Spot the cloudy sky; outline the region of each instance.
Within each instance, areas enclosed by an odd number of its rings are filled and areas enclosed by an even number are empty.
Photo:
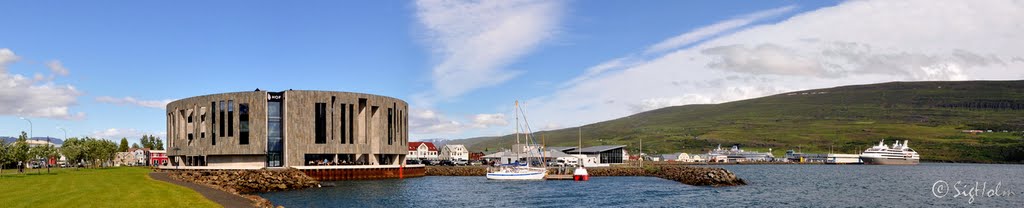
[[[364,92],[395,97],[409,101],[412,139],[459,138],[504,134],[514,131],[513,101],[524,101],[532,129],[563,128],[621,117],[666,106],[726,102],[798,90],[877,82],[939,80],[1016,80],[1024,78],[1024,1],[755,1],[491,1],[420,1],[274,3],[270,2],[118,2],[49,4],[44,2],[7,2],[0,9],[4,22],[0,38],[0,135],[14,135],[30,127],[21,117],[32,119],[34,136],[64,136],[59,127],[67,128],[69,136],[86,136],[137,141],[141,134],[165,135],[164,105],[172,100],[199,95],[236,91],[304,89]]]

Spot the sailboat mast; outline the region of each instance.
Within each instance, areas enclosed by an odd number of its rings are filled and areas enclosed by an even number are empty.
[[[518,100],[516,100],[515,103],[515,109],[514,107],[516,122],[516,142],[517,142],[513,149],[516,153],[517,158],[517,162],[520,158],[519,152],[522,150],[516,149],[517,148],[521,148],[520,144],[519,133],[520,127],[519,123],[518,108],[519,108],[518,104]]]
[[[581,126],[579,127],[578,128],[578,137],[579,145],[577,151],[578,155],[580,155],[582,154],[581,149],[582,151],[582,129],[581,131],[582,126]],[[578,163],[578,164],[581,168],[583,165],[583,158],[577,157]]]

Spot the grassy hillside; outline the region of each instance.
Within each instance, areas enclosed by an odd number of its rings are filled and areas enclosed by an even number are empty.
[[[779,157],[788,149],[800,149],[804,152],[828,153],[830,149],[842,153],[859,153],[884,138],[889,145],[895,139],[909,139],[911,147],[920,152],[924,160],[968,162],[1024,162],[1024,136],[1019,132],[1024,131],[1024,81],[965,81],[961,82],[899,82],[841,87],[793,92],[753,99],[719,104],[675,106],[645,112],[613,120],[582,126],[584,146],[619,144],[629,145],[629,151],[636,152],[638,140],[643,139],[645,153],[703,152],[719,144],[726,146],[737,144],[746,149],[765,151],[769,148]],[[490,150],[507,147],[515,140],[509,135],[502,137],[486,137],[457,140],[448,143],[464,143],[473,151]],[[538,137],[543,136],[548,146],[576,146],[577,127],[536,133]],[[994,133],[970,134],[960,132],[966,129],[994,130]]]

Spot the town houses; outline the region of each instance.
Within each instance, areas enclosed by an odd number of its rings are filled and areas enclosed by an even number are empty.
[[[469,152],[464,145],[458,144],[453,144],[451,145],[444,145],[438,154],[440,154],[439,159],[443,160],[462,161],[469,161]]]
[[[407,160],[436,160],[439,158],[439,154],[438,150],[432,142],[408,142],[408,153],[406,156]]]

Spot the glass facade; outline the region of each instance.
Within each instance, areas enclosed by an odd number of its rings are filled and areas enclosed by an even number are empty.
[[[283,159],[282,157],[284,148],[283,137],[282,115],[283,115],[281,101],[269,101],[268,104],[267,143],[268,148],[267,153],[267,167],[281,167]]]

